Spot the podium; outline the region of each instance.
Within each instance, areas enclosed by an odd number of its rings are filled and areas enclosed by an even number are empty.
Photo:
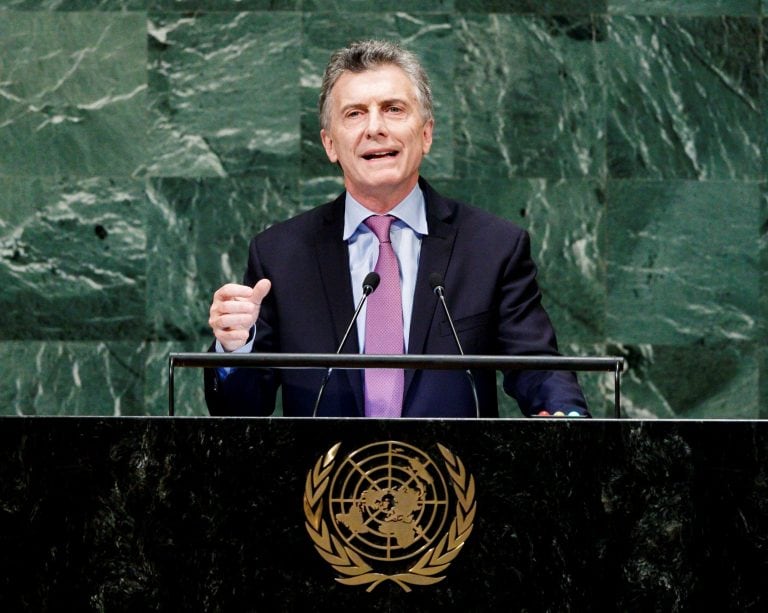
[[[765,573],[768,562],[768,424],[762,422],[523,419],[405,420],[250,418],[170,418],[4,417],[0,427],[0,610],[155,611],[365,611],[760,610],[766,607]],[[418,527],[435,538],[412,559],[385,565],[357,553],[376,572],[389,576],[373,587],[370,579],[351,586],[337,580],[362,576],[342,572],[319,552],[313,513],[347,552],[360,550],[350,525],[362,536],[362,524],[351,520],[352,504],[362,501],[363,521],[376,521],[380,534],[387,518],[375,513],[403,507],[365,497],[350,468],[386,454],[388,448],[402,474],[404,458],[420,477],[407,485],[413,492],[428,481],[419,468],[442,471],[448,492],[446,521]],[[421,567],[441,579],[431,585],[403,579],[410,592],[390,577],[411,573],[424,554],[443,543],[443,562],[431,556]],[[362,568],[353,555],[335,565],[353,573]],[[429,515],[410,504],[411,520],[420,522]],[[347,484],[348,499],[331,493],[335,483]],[[333,543],[330,553],[343,559],[341,546]],[[415,529],[405,540],[423,538]],[[453,457],[454,475],[445,467]]]

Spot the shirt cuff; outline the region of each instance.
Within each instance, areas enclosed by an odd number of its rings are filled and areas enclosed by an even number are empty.
[[[229,352],[223,347],[218,339],[215,341],[215,352],[218,353],[236,353],[234,354],[248,353],[252,352],[255,339],[255,324],[249,332],[249,338],[245,345]],[[220,381],[224,381],[235,369],[235,367],[220,367],[216,369]]]

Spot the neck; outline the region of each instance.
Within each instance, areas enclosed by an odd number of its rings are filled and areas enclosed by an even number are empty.
[[[349,186],[345,186],[347,190],[354,199],[367,209],[376,214],[385,214],[389,212],[404,200],[414,188],[418,181],[418,176],[414,180],[404,187],[393,190],[372,190],[370,193],[365,191],[361,192],[356,189]]]

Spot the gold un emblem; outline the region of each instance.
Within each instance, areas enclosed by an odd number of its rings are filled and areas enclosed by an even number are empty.
[[[307,475],[304,497],[306,527],[317,551],[340,575],[336,580],[344,585],[366,585],[369,592],[384,581],[391,580],[408,592],[412,585],[432,585],[446,578],[442,574],[458,554],[471,532],[476,509],[474,477],[466,471],[461,460],[443,445],[437,444],[451,488],[439,466],[423,451],[411,445],[396,441],[383,441],[370,444],[353,451],[337,464],[337,454],[342,443],[337,443],[318,459],[313,469]]]

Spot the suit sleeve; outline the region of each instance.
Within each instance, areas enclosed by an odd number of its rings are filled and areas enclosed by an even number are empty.
[[[279,385],[279,374],[273,369],[238,368],[233,370],[223,379],[215,369],[205,369],[204,376],[206,402],[211,415],[224,416],[248,416],[269,415],[274,412],[277,389]],[[276,352],[276,314],[274,295],[270,292],[262,304],[256,327],[256,332],[252,352]],[[242,284],[252,287],[259,280],[267,276],[260,262],[257,242],[255,238],[250,243],[248,264]],[[215,352],[215,343],[210,350]]]
[[[559,355],[555,331],[549,318],[541,303],[541,294],[536,279],[537,269],[531,257],[530,239],[527,232],[521,231],[504,269],[500,283],[498,340],[500,353],[507,355]],[[509,371],[504,374],[504,391],[516,399],[523,413],[529,416],[534,415],[541,410],[570,412],[575,411],[588,416],[587,405],[575,375],[565,371]]]

